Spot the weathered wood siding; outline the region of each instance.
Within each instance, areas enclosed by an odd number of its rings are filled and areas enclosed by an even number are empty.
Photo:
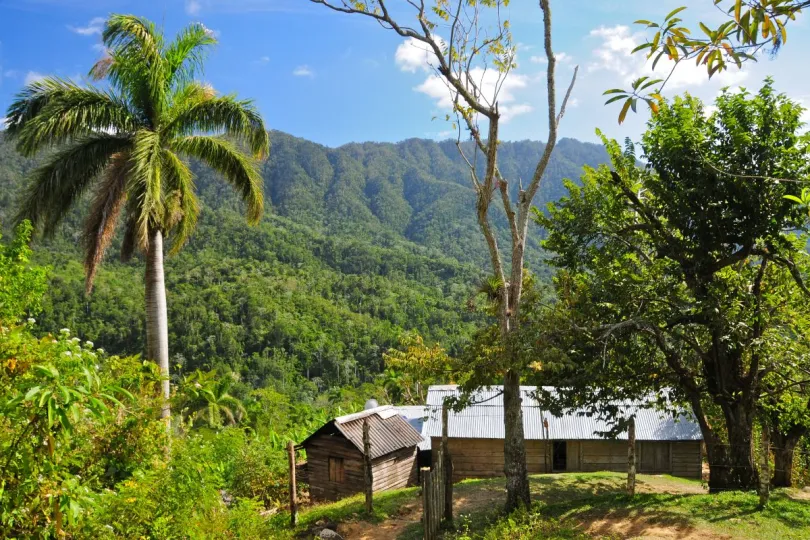
[[[362,492],[364,485],[364,477],[362,453],[349,441],[339,435],[323,435],[308,442],[306,446],[308,471],[311,497],[315,500],[336,500]],[[417,483],[416,447],[402,449],[380,457],[371,462],[374,480],[373,487],[374,492],[400,488]],[[344,482],[329,481],[329,458],[343,458]]]
[[[581,466],[580,471],[587,472],[605,471],[626,472],[628,467],[627,462],[627,450],[628,446],[626,441],[593,441],[589,440],[580,442],[581,454]]]
[[[306,446],[310,492],[311,497],[316,500],[336,500],[362,491],[364,483],[362,454],[355,446],[343,437],[332,435],[327,435],[311,440]],[[344,474],[344,482],[332,482],[329,478],[329,457],[343,458]]]
[[[453,475],[454,481],[467,478],[504,476],[504,441],[500,439],[483,439],[449,438],[448,447],[453,463]],[[527,466],[530,474],[546,472],[545,445],[543,441],[526,441]],[[431,440],[433,463],[436,462],[438,450],[441,444],[441,437],[433,437]]]
[[[653,474],[670,474],[684,477],[699,478],[702,470],[701,443],[697,441],[669,442],[654,442],[645,441],[636,443],[638,473]],[[504,476],[503,439],[484,439],[450,438],[448,444],[454,467],[454,480],[479,477]],[[584,440],[580,441],[567,441],[566,452],[566,472],[593,472],[600,471],[627,472],[627,441],[604,441]],[[546,465],[552,460],[551,440],[546,447],[546,441],[531,440],[526,442],[527,463],[530,474],[550,472]],[[441,439],[433,436],[432,443],[434,464]]]
[[[671,475],[676,476],[701,479],[702,475],[702,454],[701,443],[698,441],[689,441],[685,442],[673,442],[671,451],[672,467]]]
[[[417,467],[416,458],[417,450],[415,446],[411,448],[405,448],[378,458],[372,462],[373,478],[374,480],[373,487],[374,492],[400,488],[417,484]]]

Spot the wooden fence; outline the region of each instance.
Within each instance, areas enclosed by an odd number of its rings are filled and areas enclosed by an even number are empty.
[[[421,468],[422,481],[423,513],[424,536],[425,540],[432,540],[438,538],[439,529],[443,518],[445,495],[445,486],[444,467],[442,450],[439,450],[437,457],[433,464],[433,468]]]

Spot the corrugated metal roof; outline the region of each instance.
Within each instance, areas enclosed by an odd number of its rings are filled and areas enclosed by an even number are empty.
[[[536,386],[521,386],[524,435],[527,440],[544,440],[543,420],[548,419],[550,440],[577,440],[604,439],[602,433],[610,430],[609,422],[586,416],[584,410],[571,410],[559,418],[541,408],[533,396]],[[471,397],[472,404],[460,412],[449,411],[448,436],[456,438],[475,438],[504,439],[502,386],[482,388]],[[623,417],[635,416],[637,440],[660,441],[702,440],[701,432],[692,415],[686,411],[679,412],[677,418],[666,412],[646,407],[641,403],[626,402],[618,405]],[[445,398],[459,395],[459,389],[453,384],[429,387],[427,399],[428,417],[422,432],[425,438],[441,436],[441,407]],[[615,438],[627,440],[626,431]]]
[[[401,416],[405,418],[411,426],[423,436],[423,441],[418,444],[419,450],[431,450],[431,438],[425,436],[425,425],[429,412],[428,406],[401,406],[399,405],[395,407]]]
[[[369,425],[369,435],[371,447],[371,458],[375,459],[400,449],[415,446],[422,442],[422,437],[393,406],[387,405],[336,418],[311,435],[303,444],[330,426],[334,427],[362,453],[364,452],[363,435],[363,424],[367,418]]]

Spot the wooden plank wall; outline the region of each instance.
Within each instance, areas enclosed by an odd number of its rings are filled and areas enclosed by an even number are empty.
[[[683,442],[673,442],[671,449],[672,475],[677,476],[700,479],[702,476],[702,462],[701,443],[698,441],[687,441]]]
[[[638,473],[655,474],[665,474],[693,478],[700,478],[702,467],[700,441],[668,442],[653,442],[646,441],[637,443]],[[495,477],[504,475],[503,439],[474,439],[452,438],[448,442],[454,466],[454,482],[466,478]],[[593,472],[600,471],[627,472],[627,441],[567,441],[567,472]],[[545,461],[551,461],[551,450],[546,450],[545,441],[533,440],[526,441],[527,463],[530,474],[549,472]],[[435,436],[432,440],[434,465],[441,439]]]
[[[586,472],[606,471],[621,472],[627,472],[627,450],[628,446],[626,441],[580,441],[581,453],[581,471]]]
[[[364,483],[363,465],[362,454],[355,446],[343,437],[331,435],[324,435],[308,442],[306,447],[311,498],[318,500],[335,500],[355,494],[362,491]],[[344,473],[345,483],[330,482],[329,477],[328,461],[330,457],[344,458]]]
[[[504,475],[504,464],[503,451],[504,443],[502,439],[484,439],[450,438],[447,443],[453,463],[453,482],[466,478],[495,477]],[[546,468],[545,447],[544,441],[526,440],[527,466],[530,474],[547,472]],[[441,441],[441,437],[433,437],[431,441],[433,465],[435,466]]]
[[[373,478],[374,479],[373,488],[374,492],[400,488],[415,484],[417,477],[416,461],[417,447],[405,448],[378,458],[372,462]]]

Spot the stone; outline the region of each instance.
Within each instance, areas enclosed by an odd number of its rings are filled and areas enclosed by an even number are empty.
[[[331,529],[323,529],[320,533],[318,537],[323,540],[343,540],[343,537],[335,531]]]

